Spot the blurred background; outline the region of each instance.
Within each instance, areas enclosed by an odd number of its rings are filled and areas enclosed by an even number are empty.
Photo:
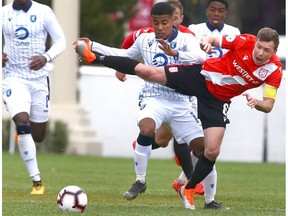
[[[38,148],[44,152],[50,151],[59,153],[119,157],[133,157],[132,143],[138,135],[137,119],[138,109],[138,93],[143,81],[136,77],[129,76],[127,81],[123,83],[117,80],[114,75],[115,71],[97,66],[88,66],[79,64],[77,55],[73,51],[72,45],[74,40],[79,37],[84,36],[109,46],[120,47],[123,40],[127,34],[142,27],[151,26],[150,9],[158,0],[112,0],[108,1],[100,0],[41,0],[36,1],[48,5],[53,9],[64,31],[67,41],[67,50],[58,58],[50,64],[51,72],[51,116],[48,137],[44,143],[39,144]],[[234,98],[228,115],[231,122],[225,135],[219,160],[227,161],[280,162],[285,162],[286,124],[286,74],[284,70],[284,78],[278,93],[274,109],[269,115],[250,109],[246,104],[246,100],[241,96]],[[230,0],[228,16],[225,23],[238,27],[242,33],[256,34],[260,28],[267,26],[277,30],[281,37],[278,54],[286,69],[286,54],[288,49],[286,35],[286,9],[285,0]],[[185,18],[182,25],[196,24],[206,21],[206,0],[182,0]],[[3,105],[2,112],[2,149],[12,154],[18,149],[14,146],[13,133],[13,128]],[[153,151],[151,157],[160,158],[173,158],[172,144],[166,148]],[[262,87],[251,91],[253,95],[262,98]],[[2,5],[12,2],[11,0],[2,1]],[[48,38],[47,47],[52,43]]]

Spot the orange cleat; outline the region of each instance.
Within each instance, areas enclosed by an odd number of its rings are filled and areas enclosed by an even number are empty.
[[[183,202],[184,208],[188,209],[195,210],[194,201],[195,189],[186,189],[184,184],[180,189],[179,191],[180,197],[181,198]]]
[[[80,38],[73,43],[75,51],[80,55],[81,59],[85,61],[87,63],[91,63],[96,59],[96,55],[91,51],[92,47],[91,46],[91,41],[87,38]]]
[[[200,182],[200,183],[196,185],[195,190],[195,194],[202,195],[204,195],[204,186],[202,182]]]

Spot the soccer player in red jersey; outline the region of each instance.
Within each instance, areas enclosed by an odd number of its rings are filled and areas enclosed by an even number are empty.
[[[227,53],[220,58],[212,58],[205,61],[203,65],[167,65],[163,67],[153,67],[145,65],[129,58],[114,56],[102,56],[93,54],[89,45],[78,48],[76,43],[76,50],[81,56],[85,62],[95,64],[99,63],[111,68],[122,71],[127,74],[136,75],[145,80],[165,85],[176,90],[184,94],[196,96],[198,99],[199,113],[202,117],[201,119],[203,128],[205,129],[204,136],[205,147],[204,154],[198,161],[188,183],[180,188],[180,194],[185,208],[191,209],[195,209],[194,203],[195,187],[201,181],[210,173],[220,152],[220,148],[225,131],[226,126],[229,122],[227,115],[232,98],[242,94],[246,97],[248,106],[262,112],[269,113],[273,108],[282,77],[282,65],[276,54],[279,43],[279,35],[275,30],[266,27],[259,30],[257,36],[246,34],[218,37],[208,36],[203,38],[201,44],[202,49],[207,52],[211,52],[213,46],[229,49]],[[257,99],[245,91],[249,89],[256,88],[264,84],[264,91],[262,100]]]

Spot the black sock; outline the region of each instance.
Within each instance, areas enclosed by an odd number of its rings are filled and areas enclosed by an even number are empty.
[[[96,54],[96,59],[91,63],[96,64],[98,64],[99,63],[107,67],[112,68],[123,73],[131,75],[136,75],[134,70],[135,68],[139,63],[138,61],[126,57],[114,56],[107,56]]]
[[[175,139],[174,140],[174,149],[176,156],[177,156],[180,163],[183,171],[188,179],[189,179],[193,171],[192,159],[191,158],[189,147],[186,143],[180,144],[179,145]]]
[[[203,180],[212,170],[215,163],[215,161],[211,161],[209,160],[204,156],[203,156],[199,158],[198,162],[197,162],[193,173],[192,174],[190,179],[186,186],[186,188],[195,188],[195,186]]]
[[[152,148],[152,150],[157,149],[160,147],[155,141],[155,134],[153,137]]]

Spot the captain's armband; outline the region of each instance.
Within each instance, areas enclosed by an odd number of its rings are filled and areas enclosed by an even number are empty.
[[[274,99],[275,101],[277,93],[277,88],[272,86],[266,85],[265,84],[264,90],[263,97],[270,98]]]

